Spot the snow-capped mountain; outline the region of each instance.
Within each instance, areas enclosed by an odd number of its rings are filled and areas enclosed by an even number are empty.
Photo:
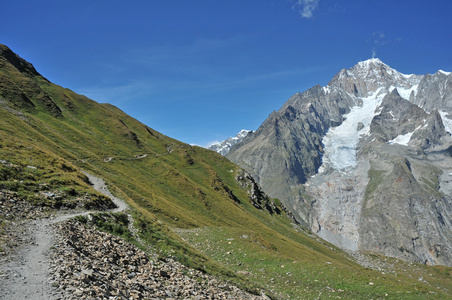
[[[248,134],[252,132],[251,130],[248,130],[242,129],[236,136],[227,138],[227,139],[221,142],[213,144],[208,147],[208,149],[215,151],[221,154],[221,155],[225,155],[228,153],[232,146],[242,141]]]
[[[341,88],[346,92],[361,97],[367,97],[374,93],[378,90],[382,93],[387,91],[392,88],[397,88],[404,91],[404,94],[408,93],[418,85],[423,76],[413,75],[415,74],[407,75],[403,74],[385,64],[377,58],[373,58],[359,63],[350,69],[343,69],[337,74],[333,78],[326,87],[337,87]]]
[[[272,113],[257,131],[231,149],[227,157],[251,172],[270,196],[279,198],[300,222],[315,232],[321,237],[345,249],[374,251],[386,255],[423,263],[452,265],[452,74],[444,71],[423,75],[406,75],[390,67],[378,59],[370,59],[359,63],[349,69],[341,69],[325,87],[317,86],[291,97],[277,112]]]

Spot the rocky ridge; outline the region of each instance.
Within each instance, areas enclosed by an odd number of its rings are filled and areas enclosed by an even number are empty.
[[[222,155],[226,155],[230,150],[231,147],[236,144],[242,141],[249,134],[253,131],[242,129],[236,136],[228,138],[225,140],[221,142],[213,144],[208,147],[208,149],[212,150]]]

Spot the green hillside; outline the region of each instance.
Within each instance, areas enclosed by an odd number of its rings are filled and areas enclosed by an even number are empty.
[[[127,202],[132,208],[136,224],[145,242],[161,251],[162,258],[169,255],[194,268],[224,277],[252,291],[263,289],[275,298],[290,299],[338,298],[345,299],[441,299],[452,298],[451,268],[416,265],[370,254],[366,255],[381,269],[362,267],[345,253],[298,226],[287,216],[277,200],[269,200],[268,207],[257,208],[250,200],[249,189],[251,181],[237,179],[244,171],[219,154],[201,147],[191,146],[165,136],[134,119],[110,104],[100,104],[70,90],[51,83],[43,77],[28,63],[18,57],[5,46],[0,45],[0,183],[2,190],[12,191],[37,206],[80,208],[109,208],[111,203],[92,188],[82,170],[87,171],[105,179],[112,191]],[[45,197],[49,194],[56,194],[62,197]]]

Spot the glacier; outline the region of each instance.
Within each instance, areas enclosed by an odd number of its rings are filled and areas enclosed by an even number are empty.
[[[339,171],[344,171],[356,167],[357,163],[356,156],[356,149],[361,136],[369,134],[371,121],[376,114],[376,109],[380,104],[386,93],[381,93],[382,89],[381,87],[369,96],[364,98],[360,98],[362,101],[362,106],[354,106],[348,114],[344,116],[346,118],[341,125],[329,129],[322,141],[324,146],[325,152],[323,158],[323,163],[318,172],[325,170],[329,167]],[[358,126],[361,122],[363,126],[362,129],[358,131]]]

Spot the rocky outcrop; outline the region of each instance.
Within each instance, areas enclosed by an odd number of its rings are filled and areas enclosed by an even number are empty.
[[[411,97],[410,101],[422,108],[428,112],[430,112],[436,109],[446,111],[452,114],[452,73],[439,71],[434,74],[426,74],[420,81],[419,85],[417,89],[417,93]]]
[[[404,135],[410,133],[423,126],[427,117],[427,113],[419,107],[402,98],[396,88],[393,91],[384,97],[382,103],[377,109],[379,112],[373,119],[370,126],[370,132],[380,139],[385,142],[395,139],[398,135]]]
[[[410,140],[409,145],[415,147],[415,148],[419,147],[426,151],[437,146],[441,146],[443,140],[446,140],[446,144],[449,137],[449,135],[446,131],[442,121],[441,115],[439,114],[438,110],[434,110],[428,115],[424,125],[413,133]]]
[[[374,117],[370,126],[370,133],[381,141],[393,143],[402,142],[402,136],[405,144],[415,147],[419,147],[424,150],[439,145],[442,138],[447,135],[441,116],[436,109],[429,114],[418,106],[404,99],[398,93],[396,88],[391,93],[384,97],[382,103],[377,109],[380,112]],[[394,139],[400,137],[398,141]]]
[[[247,190],[251,204],[258,209],[263,209],[267,210],[271,214],[281,214],[282,210],[286,210],[282,207],[278,207],[275,203],[274,200],[270,199],[263,191],[260,186],[256,183],[254,179],[248,172],[244,170],[240,170],[236,177],[236,180],[239,184],[241,188]]]

